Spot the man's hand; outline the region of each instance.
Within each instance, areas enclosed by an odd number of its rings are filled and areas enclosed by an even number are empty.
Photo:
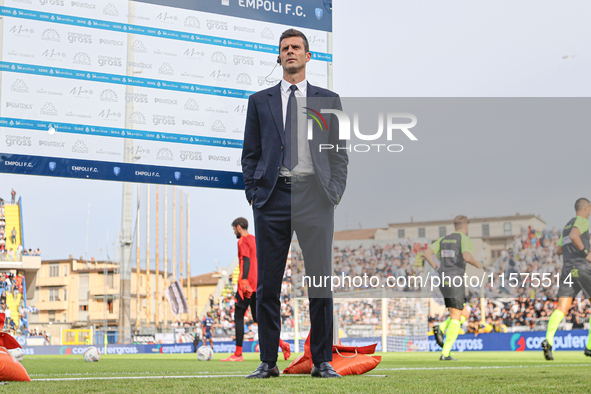
[[[253,293],[252,289],[251,289],[247,279],[240,279],[238,283],[238,291],[240,295],[243,299],[246,299],[251,297]]]

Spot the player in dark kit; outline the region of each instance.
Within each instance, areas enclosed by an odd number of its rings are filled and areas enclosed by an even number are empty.
[[[233,221],[232,226],[235,234],[238,240],[239,273],[238,286],[238,290],[236,294],[235,313],[236,348],[234,354],[227,358],[220,361],[243,361],[242,350],[244,331],[244,316],[249,306],[251,314],[256,323],[256,300],[257,278],[257,263],[256,244],[255,237],[248,232],[248,221],[244,218],[240,217]],[[290,355],[290,347],[288,343],[280,339],[280,346],[287,361]]]
[[[210,346],[212,350],[214,349],[213,344],[213,339],[212,327],[215,325],[211,316],[211,312],[207,312],[207,316],[203,319],[202,323],[203,333],[202,337],[203,339],[203,345],[206,346],[207,344],[207,340],[209,340]]]
[[[455,233],[440,238],[427,248],[424,254],[425,258],[433,268],[438,270],[433,256],[438,255],[441,262],[439,269],[440,277],[443,283],[440,288],[445,300],[445,306],[449,308],[450,317],[446,322],[434,327],[434,333],[437,341],[443,349],[440,360],[445,361],[455,360],[450,355],[451,349],[459,333],[462,318],[467,319],[469,313],[463,280],[466,262],[478,268],[482,268],[482,264],[473,258],[473,245],[471,240],[467,235],[469,222],[467,216],[459,215],[454,220]],[[462,277],[461,281],[453,281],[458,277]],[[443,332],[447,334],[443,342]]]
[[[589,218],[591,214],[591,203],[586,198],[580,198],[575,202],[576,217],[571,219],[565,227],[558,243],[557,253],[563,255],[563,265],[560,278],[560,286],[558,292],[558,306],[553,312],[548,323],[546,338],[542,343],[542,347],[546,360],[553,360],[552,348],[554,336],[561,321],[569,311],[573,300],[581,290],[587,298],[591,297],[591,269],[590,238],[589,229],[590,225]],[[585,356],[591,356],[591,332],[584,352]]]

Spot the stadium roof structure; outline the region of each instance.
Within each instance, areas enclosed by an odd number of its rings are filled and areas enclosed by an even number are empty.
[[[468,218],[471,223],[477,223],[496,222],[514,220],[526,220],[535,218],[545,223],[547,223],[538,215],[529,214],[525,215],[516,214],[512,216],[481,217],[481,218],[476,217]],[[428,221],[419,222],[413,221],[409,222],[395,223],[388,223],[389,227],[397,228],[397,227],[420,226],[447,225],[452,223],[454,219],[448,219],[444,220]]]

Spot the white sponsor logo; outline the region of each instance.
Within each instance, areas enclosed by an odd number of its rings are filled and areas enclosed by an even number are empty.
[[[159,69],[159,74],[168,75],[174,75],[174,71],[170,65],[170,64],[166,62],[165,61]]]
[[[184,105],[184,109],[186,110],[195,111],[199,111],[199,106],[195,100],[196,99],[190,98]]]
[[[69,32],[68,35],[68,43],[73,43],[92,44],[92,35],[88,34],[75,33]]]
[[[9,147],[14,146],[25,147],[29,147],[32,145],[31,141],[31,137],[21,136],[6,135],[5,140],[6,145]]]
[[[75,144],[73,145],[72,150],[73,152],[80,153],[88,153],[89,149],[88,148],[85,144],[83,140],[77,140]]]
[[[218,119],[212,124],[211,129],[212,131],[217,132],[224,132],[226,131],[226,127],[224,125],[221,120]]]
[[[146,49],[143,43],[139,40],[135,40],[132,46],[132,49],[131,49],[133,52],[144,53],[146,52]]]
[[[79,52],[75,54],[73,59],[73,63],[77,64],[90,65],[91,63],[91,59],[89,55],[87,53],[83,52]]]
[[[50,28],[46,29],[42,32],[42,34],[41,39],[47,41],[60,42],[60,36],[57,30]]]
[[[116,7],[111,3],[109,3],[103,10],[103,14],[111,16],[119,16],[119,13]]]
[[[188,16],[184,21],[184,25],[185,27],[196,28],[200,28],[200,23],[198,19],[196,17],[192,16]]]
[[[71,1],[72,8],[73,7],[75,7],[89,9],[96,9],[96,4],[93,4],[75,1]]]
[[[172,161],[173,159],[173,154],[171,150],[167,148],[161,148],[157,153],[157,160],[163,160]]]
[[[53,116],[57,116],[57,110],[51,102],[46,102],[44,106],[41,108],[40,113],[46,115]]]
[[[212,62],[226,64],[227,62],[227,60],[225,54],[219,51],[217,51],[212,54],[211,59]]]
[[[104,66],[108,66],[121,67],[122,65],[122,59],[118,57],[114,57],[98,55],[98,62],[101,67]]]
[[[22,93],[28,93],[28,87],[22,79],[17,79],[11,86],[11,91]]]

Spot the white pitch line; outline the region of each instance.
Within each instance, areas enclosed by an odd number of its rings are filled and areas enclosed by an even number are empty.
[[[420,367],[414,368],[410,367],[392,368],[376,368],[371,371],[408,371],[431,370],[474,370],[497,369],[525,368],[568,367],[587,367],[591,366],[590,364],[549,364],[545,365],[533,365],[529,366],[525,365],[493,366],[485,366],[475,367],[471,366],[449,367]],[[31,379],[33,381],[45,382],[52,381],[74,381],[97,380],[120,380],[131,379],[135,380],[144,379],[172,379],[195,378],[229,378],[233,377],[244,378],[244,374],[234,375],[190,375],[160,376],[122,376],[100,377],[66,378]],[[283,374],[282,372],[280,376],[289,377],[308,377],[308,374]],[[385,375],[379,375],[365,374],[357,376],[376,377],[388,377]]]
[[[456,367],[422,367],[412,368],[408,367],[394,368],[377,368],[372,371],[404,371],[427,370],[470,370],[493,369],[498,369],[521,368],[534,368],[557,367],[587,367],[591,366],[591,364],[548,364],[546,365],[534,365],[530,366],[524,365],[498,366],[488,366],[472,367],[468,366]]]
[[[44,382],[53,381],[75,381],[98,380],[119,380],[132,379],[136,380],[141,379],[170,379],[193,378],[223,378],[234,377],[245,378],[244,374],[239,375],[196,375],[174,376],[130,376],[96,377],[74,378],[61,378],[39,379],[32,379],[32,381]],[[279,376],[290,377],[310,377],[310,374],[282,374]],[[377,377],[388,377],[385,375],[373,375],[369,374],[367,375],[360,375],[358,376]]]
[[[32,379],[32,381],[72,381],[95,380],[110,380],[117,379],[115,380],[136,379],[169,379],[192,378],[216,378],[239,377],[243,377],[246,375],[187,375],[185,376],[124,376],[102,377],[96,377],[74,378],[61,378],[39,379]]]

